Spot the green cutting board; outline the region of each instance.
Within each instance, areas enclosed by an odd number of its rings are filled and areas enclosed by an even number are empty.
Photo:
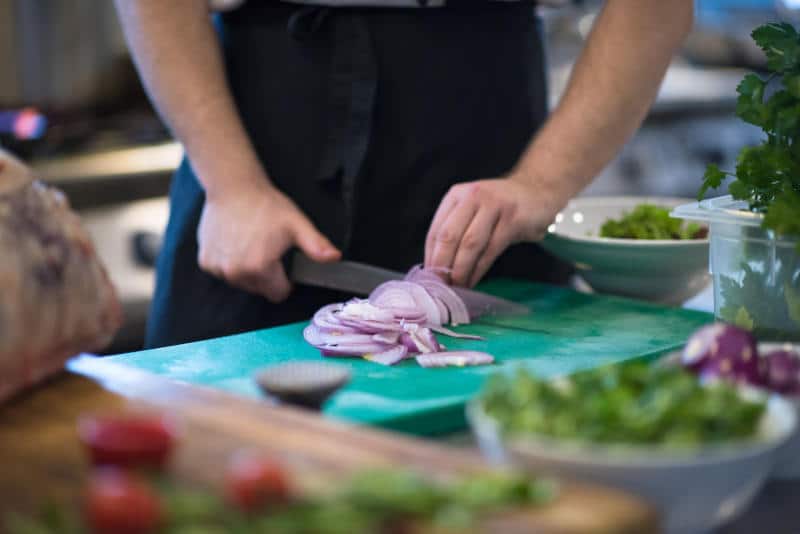
[[[542,376],[553,376],[636,358],[651,358],[680,347],[691,332],[712,319],[709,314],[675,308],[666,308],[627,299],[579,293],[563,288],[505,279],[485,283],[480,289],[529,305],[531,315],[503,318],[491,317],[460,327],[459,331],[484,336],[484,341],[461,340],[439,337],[448,349],[471,349],[489,352],[496,357],[496,365],[478,367],[427,369],[419,367],[413,359],[388,367],[355,358],[340,358],[335,361],[350,367],[354,379],[325,405],[324,413],[331,417],[418,434],[441,434],[465,428],[464,405],[480,388],[486,377],[493,373],[521,365]],[[257,397],[261,395],[252,377],[259,368],[286,361],[321,358],[320,353],[302,339],[302,330],[307,323],[297,323],[238,335],[110,357],[116,361],[178,380],[221,389],[241,395]]]

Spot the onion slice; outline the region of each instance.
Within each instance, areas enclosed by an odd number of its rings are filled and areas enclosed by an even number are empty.
[[[492,362],[493,358],[488,354],[473,351],[445,352],[445,347],[439,343],[434,332],[462,339],[483,339],[479,336],[458,333],[446,328],[445,324],[468,323],[473,312],[456,290],[448,286],[435,271],[416,266],[408,274],[405,279],[386,282],[377,287],[367,299],[354,298],[344,303],[336,303],[325,306],[316,312],[310,324],[303,331],[304,339],[326,356],[349,356],[360,357],[385,365],[392,365],[412,355],[420,355],[417,360],[423,367],[478,365]]]
[[[494,361],[494,357],[488,353],[476,351],[452,351],[450,352],[436,352],[417,355],[416,360],[420,366],[427,368],[435,368],[452,366],[456,366],[460,367],[492,364]]]
[[[408,354],[408,349],[402,345],[398,345],[379,353],[369,353],[364,355],[364,359],[373,362],[388,366],[393,365],[406,358]]]
[[[449,337],[460,339],[477,340],[481,341],[485,339],[481,336],[472,334],[459,333],[445,327],[441,326],[430,326],[430,329],[435,332]]]

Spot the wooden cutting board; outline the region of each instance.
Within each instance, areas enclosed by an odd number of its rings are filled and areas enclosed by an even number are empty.
[[[336,362],[349,367],[354,379],[325,406],[325,414],[335,418],[422,435],[434,435],[465,429],[464,404],[477,393],[489,374],[522,366],[541,376],[554,376],[636,358],[651,358],[679,348],[695,329],[713,319],[709,314],[607,296],[583,294],[563,288],[513,280],[496,280],[482,286],[484,290],[528,305],[532,311],[530,315],[503,318],[487,317],[457,330],[483,336],[486,341],[470,341],[438,337],[449,349],[473,349],[489,352],[496,357],[497,365],[465,368],[423,369],[410,359],[390,368],[357,358],[337,358]],[[297,324],[171,347],[116,356],[114,360],[176,380],[209,386],[244,396],[257,397],[261,395],[252,377],[259,368],[287,361],[321,359],[320,353],[303,340],[302,331],[306,323]]]
[[[128,400],[173,413],[183,425],[184,433],[171,469],[179,479],[199,485],[216,487],[229,454],[240,448],[254,448],[276,456],[288,466],[302,489],[317,489],[361,468],[388,465],[413,469],[432,475],[446,475],[486,468],[480,457],[471,449],[457,449],[400,435],[323,419],[313,414],[184,384],[176,384],[140,371],[126,369],[103,359],[81,359],[72,367],[94,380],[68,373],[0,408],[0,516],[12,511],[30,512],[49,499],[77,505],[87,465],[76,438],[75,419],[85,412],[117,412],[129,409]],[[601,487],[564,482],[559,497],[550,504],[500,519],[489,528],[495,532],[590,533],[629,533],[658,532],[654,510],[631,496]]]

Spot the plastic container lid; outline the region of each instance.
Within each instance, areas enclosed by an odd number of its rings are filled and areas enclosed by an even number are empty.
[[[745,226],[760,227],[763,221],[763,214],[751,212],[746,201],[734,200],[731,195],[724,196],[678,206],[671,212],[671,216],[684,219],[706,221],[710,223],[725,223]]]

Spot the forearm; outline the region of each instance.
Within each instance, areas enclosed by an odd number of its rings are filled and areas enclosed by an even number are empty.
[[[561,101],[519,162],[513,173],[515,177],[536,185],[537,189],[550,195],[549,201],[556,210],[586,186],[613,157],[642,121],[654,99],[671,58],[692,25],[693,5],[692,0],[608,0],[596,22],[584,49],[574,68],[569,84]]]
[[[222,195],[242,187],[263,187],[268,182],[235,108],[225,76],[220,47],[211,23],[206,0],[115,0],[129,45],[147,91],[162,117],[183,145],[196,172],[209,196]]]

